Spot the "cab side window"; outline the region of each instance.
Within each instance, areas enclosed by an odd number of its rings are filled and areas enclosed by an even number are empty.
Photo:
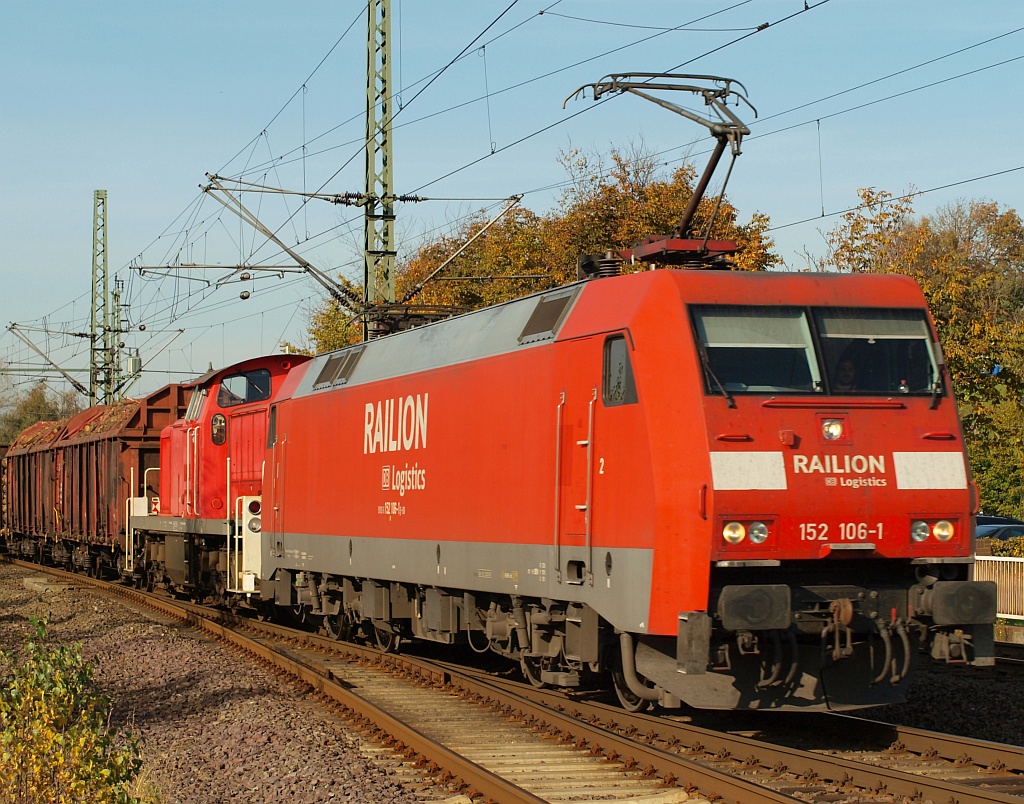
[[[602,398],[605,406],[616,406],[637,403],[638,397],[626,338],[621,335],[608,337],[604,345],[603,389]]]
[[[270,371],[266,369],[257,369],[226,377],[221,381],[217,401],[221,408],[263,401],[269,399],[271,395],[271,378]]]

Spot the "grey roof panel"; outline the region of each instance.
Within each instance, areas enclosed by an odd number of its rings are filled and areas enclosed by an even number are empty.
[[[582,286],[577,284],[476,311],[439,322],[320,355],[314,358],[293,396],[298,397],[329,390],[338,383],[314,386],[328,360],[345,352],[360,349],[364,350],[345,386],[357,385],[482,359],[542,344],[553,339],[579,294]],[[564,311],[553,325],[549,335],[541,334],[523,338],[523,332],[538,306],[551,298],[566,295],[573,296]]]

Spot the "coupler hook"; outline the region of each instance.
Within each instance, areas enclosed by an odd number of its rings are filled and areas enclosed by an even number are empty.
[[[834,635],[834,639],[831,649],[831,659],[835,661],[851,656],[853,652],[853,638],[852,631],[849,626],[853,616],[853,604],[849,598],[841,598],[830,603],[829,610],[833,620],[823,629],[821,637],[823,648],[828,648],[829,635]]]

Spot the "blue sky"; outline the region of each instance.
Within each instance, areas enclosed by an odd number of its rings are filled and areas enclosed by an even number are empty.
[[[1024,205],[1019,88],[1024,74],[1024,14],[1018,1],[826,0],[746,0],[703,2],[537,0],[429,3],[393,0],[394,86],[402,90],[394,137],[395,190],[437,200],[399,206],[399,250],[414,248],[423,236],[452,230],[462,216],[521,192],[526,206],[541,214],[552,207],[565,176],[558,154],[573,148],[602,152],[641,141],[671,168],[689,153],[701,169],[711,141],[701,128],[635,97],[561,103],[576,88],[613,72],[670,70],[731,76],[744,84],[760,118],[740,110],[752,127],[728,190],[744,219],[757,210],[771,217],[778,252],[792,270],[823,250],[823,235],[839,222],[834,213],[856,204],[858,187],[929,190],[914,205],[924,215],[955,199],[990,199],[1020,211]],[[281,263],[279,252],[198,189],[208,172],[292,190],[359,192],[363,184],[362,136],[365,101],[365,7],[357,1],[211,0],[207,2],[25,2],[9,0],[0,5],[0,159],[1,321],[17,324],[67,369],[88,363],[81,332],[88,327],[93,190],[107,189],[109,266],[124,282],[131,327],[125,346],[139,349],[147,368],[138,392],[302,339],[308,310],[321,298],[318,285],[290,276],[216,285],[228,272],[180,272],[176,279],[130,270],[129,265]],[[357,209],[249,193],[244,200],[267,225],[318,267],[358,279],[363,224]],[[36,359],[12,334],[1,332],[0,360],[16,366]],[[466,55],[423,86],[468,46]]]

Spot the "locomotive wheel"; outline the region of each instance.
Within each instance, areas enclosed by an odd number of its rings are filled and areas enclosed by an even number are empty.
[[[373,626],[377,645],[381,650],[387,653],[397,653],[400,642],[400,636],[392,631],[382,629],[376,626]]]
[[[534,688],[545,688],[548,686],[547,682],[543,681],[541,676],[543,657],[532,657],[523,655],[520,660],[521,669],[524,676]]]
[[[351,635],[352,629],[352,625],[347,620],[345,613],[342,611],[335,615],[324,615],[324,626],[329,636],[335,640],[348,641]]]
[[[612,672],[612,677],[614,689],[621,706],[627,711],[633,713],[641,713],[653,708],[653,703],[636,695],[631,691],[626,683],[621,670],[617,670]]]

